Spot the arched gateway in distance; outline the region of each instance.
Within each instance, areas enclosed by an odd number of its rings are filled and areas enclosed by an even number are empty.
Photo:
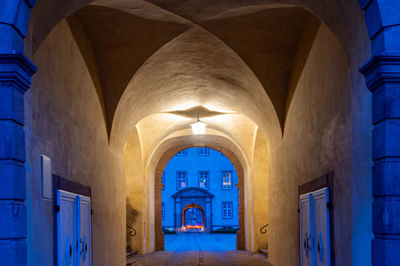
[[[196,225],[200,225],[204,227],[204,231],[208,231],[212,229],[212,200],[214,195],[204,189],[191,187],[181,190],[177,192],[172,196],[174,199],[174,211],[175,209],[174,218],[174,226],[175,230],[182,229],[188,225],[193,225],[195,224],[190,224],[188,214],[189,210],[193,209],[197,209],[201,211],[203,215],[202,214],[201,224],[196,223]]]
[[[224,228],[239,229],[238,194],[238,187],[237,189],[238,178],[235,168],[231,162],[225,155],[218,151],[208,147],[200,147],[183,149],[170,159],[164,170],[161,180],[162,184],[162,197],[161,201],[162,213],[162,226],[164,231],[200,231],[207,232]],[[186,216],[190,215],[195,208],[193,215],[197,217],[202,214],[202,220],[195,224],[202,228],[191,228],[192,224],[188,224]],[[189,209],[193,210],[188,213]]]

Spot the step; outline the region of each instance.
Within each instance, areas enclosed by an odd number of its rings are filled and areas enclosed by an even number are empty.
[[[268,249],[258,249],[259,252],[264,255],[268,257]]]
[[[127,251],[126,256],[128,258],[133,256],[137,254],[138,252],[138,250],[130,250],[132,251]]]

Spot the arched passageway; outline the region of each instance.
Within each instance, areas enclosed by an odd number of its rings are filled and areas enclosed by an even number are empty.
[[[238,202],[239,230],[237,234],[236,245],[238,249],[245,249],[246,245],[245,232],[245,224],[244,183],[244,179],[245,179],[243,167],[237,156],[231,151],[223,146],[219,146],[215,143],[226,145],[230,142],[216,137],[209,137],[205,136],[197,139],[198,146],[202,143],[208,147],[220,152],[228,158],[235,168],[238,179],[237,190],[238,188]],[[164,170],[171,158],[181,151],[192,147],[192,140],[188,137],[181,137],[171,141],[171,140],[164,144],[165,149],[169,146],[174,145],[175,142],[179,142],[180,146],[173,146],[165,151],[160,158],[155,170],[155,213],[161,213],[161,196],[163,184],[162,183],[162,179]],[[162,219],[161,215],[156,215],[155,219],[155,224],[156,250],[164,250],[164,240],[162,232]],[[212,197],[209,192],[205,192],[205,197],[211,198]],[[180,194],[185,192],[187,190],[176,192]],[[189,144],[181,145],[186,142]]]
[[[55,188],[91,191],[92,227],[92,263],[125,265],[125,231],[128,222],[138,231],[130,244],[143,254],[162,248],[158,245],[160,181],[163,167],[170,155],[185,147],[208,145],[227,154],[243,177],[239,197],[242,216],[238,245],[252,253],[268,245],[269,259],[274,265],[296,265],[301,258],[298,209],[300,188],[328,172],[334,171],[334,192],[331,199],[334,228],[331,234],[332,263],[338,265],[397,265],[398,205],[397,172],[398,144],[398,98],[395,89],[398,82],[398,11],[400,7],[396,1],[379,0],[325,0],[249,1],[242,3],[228,1],[202,2],[99,0],[54,1],[50,0],[4,1],[0,11],[0,89],[0,167],[4,185],[0,190],[1,212],[5,224],[0,234],[2,256],[9,265],[53,265],[59,258],[56,242],[57,234]],[[208,126],[203,136],[193,135],[189,127],[198,117]],[[371,55],[376,55],[362,70],[367,79],[367,86],[373,93],[373,103],[359,70]],[[36,69],[23,52],[32,59],[38,68],[30,89],[30,79]],[[125,201],[133,217],[126,223]],[[267,237],[258,230],[269,223]]]
[[[162,197],[156,199],[161,207],[163,215],[158,215],[156,210],[156,216],[163,228],[156,230],[156,236],[164,234],[164,240],[161,235],[157,240],[156,247],[167,250],[177,250],[179,245],[183,248],[188,248],[188,241],[194,241],[191,236],[187,236],[186,246],[184,236],[176,236],[180,239],[172,243],[165,234],[196,231],[203,232],[207,234],[224,233],[229,240],[227,247],[215,247],[219,250],[230,250],[237,247],[245,249],[244,226],[243,197],[240,197],[244,190],[242,179],[244,178],[241,170],[238,176],[234,164],[221,152],[207,146],[200,146],[192,148],[182,149],[169,160],[162,172],[160,192],[155,187],[156,195],[160,193]],[[199,216],[203,221],[187,226],[185,213],[188,208],[192,208],[196,205],[203,213]],[[198,248],[212,250],[211,246],[206,242],[200,241],[204,244]],[[242,169],[240,165],[236,165],[236,169]],[[168,247],[163,244],[169,243]],[[192,228],[189,226],[198,226]]]

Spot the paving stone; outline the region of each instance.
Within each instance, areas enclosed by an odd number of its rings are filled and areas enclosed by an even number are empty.
[[[126,264],[130,266],[136,265],[147,266],[157,265],[158,266],[198,266],[239,266],[243,265],[260,266],[270,266],[265,256],[244,251],[233,250],[235,251],[190,251],[182,252],[160,251],[144,255],[138,255]]]

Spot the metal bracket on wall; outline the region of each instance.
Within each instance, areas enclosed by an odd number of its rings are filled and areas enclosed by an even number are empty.
[[[136,236],[137,233],[135,228],[132,227],[127,225],[127,227],[130,231],[130,236],[132,237]]]
[[[267,224],[265,225],[260,228],[260,232],[261,234],[265,234],[267,231],[267,229],[265,228],[267,228],[269,224]]]

